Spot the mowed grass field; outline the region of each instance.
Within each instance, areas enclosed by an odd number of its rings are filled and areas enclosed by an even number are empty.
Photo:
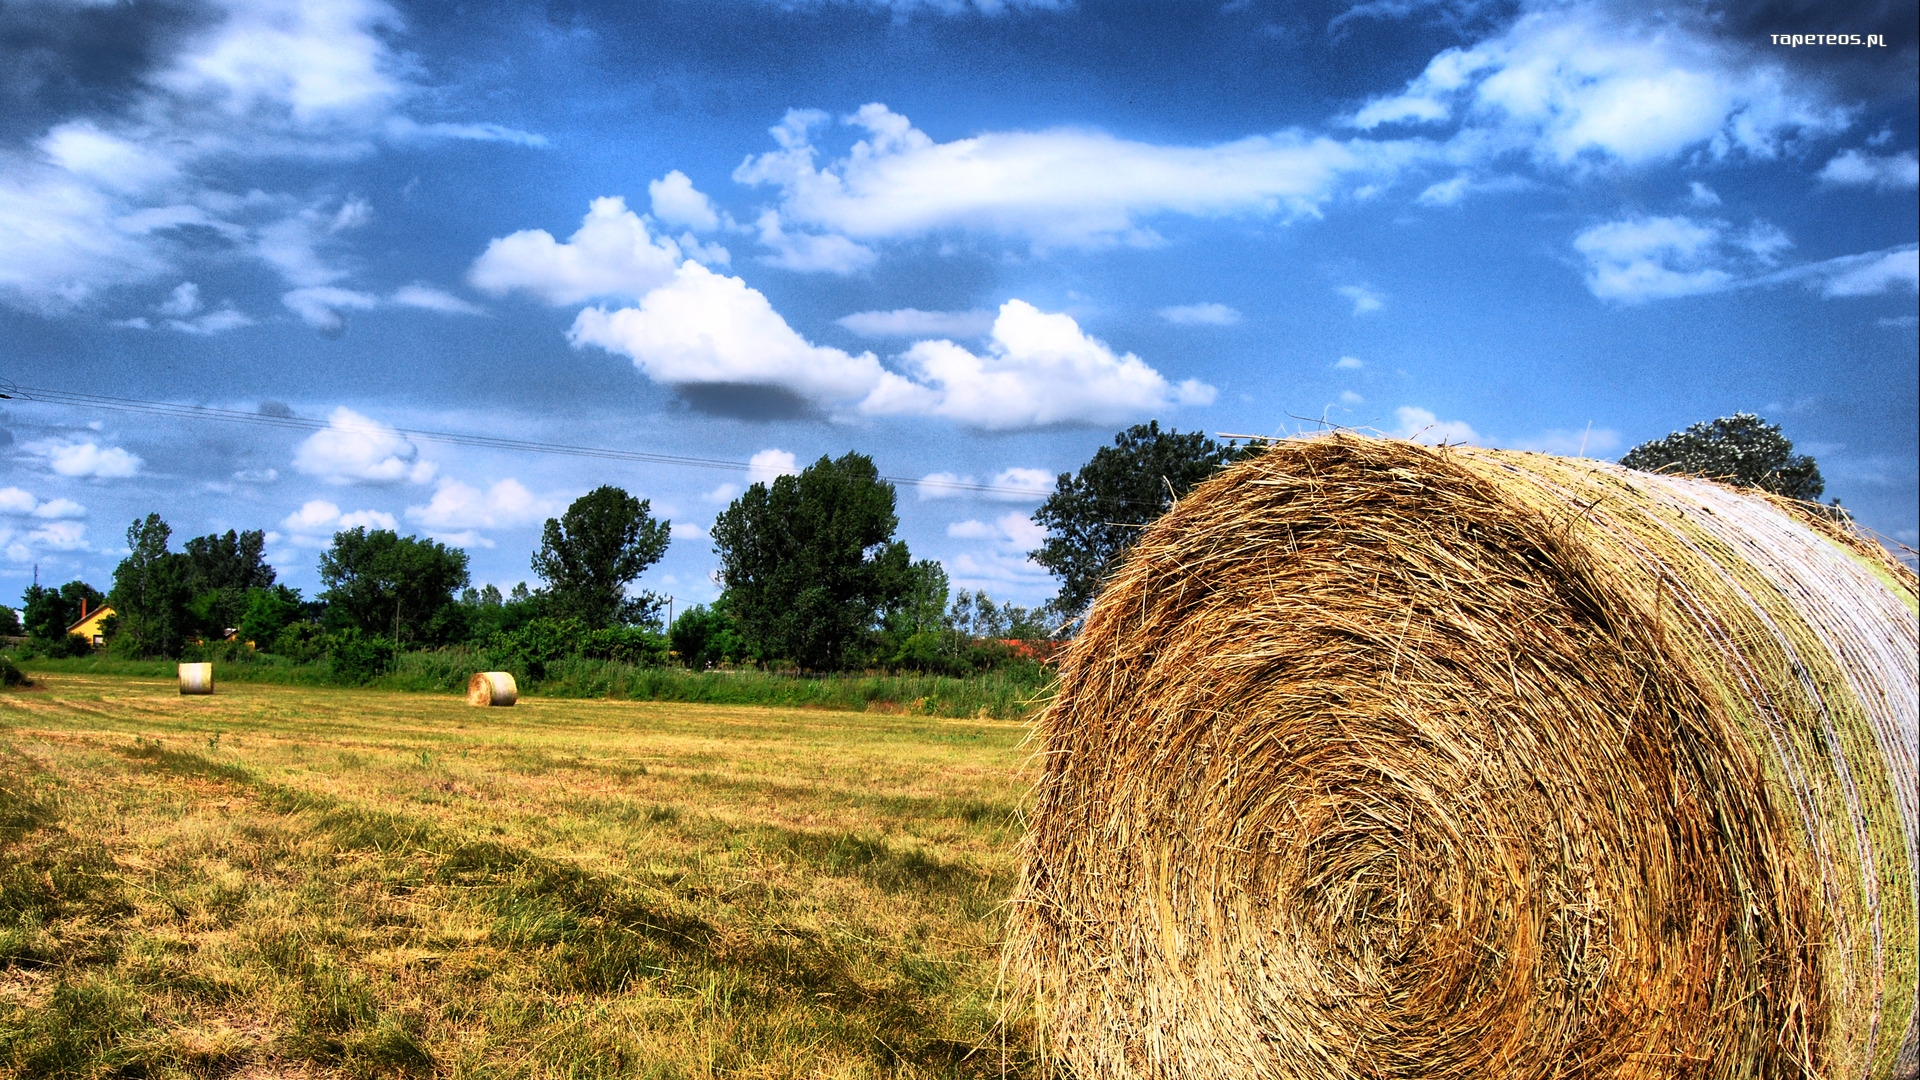
[[[999,949],[1029,773],[1022,723],[814,711],[536,698],[509,709],[473,709],[451,696],[232,684],[210,698],[181,698],[170,681],[50,674],[31,689],[0,693],[0,1076],[866,1077],[1032,1075],[1032,1030],[1020,1017],[1000,1024]]]

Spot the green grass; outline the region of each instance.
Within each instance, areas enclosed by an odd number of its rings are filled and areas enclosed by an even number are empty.
[[[640,667],[608,660],[570,659],[549,666],[544,680],[522,680],[522,693],[532,696],[812,708],[958,718],[1018,719],[1032,714],[1050,691],[1051,671],[1038,665],[1018,664],[966,678],[926,675],[847,674],[812,677],[753,670],[695,672],[675,667]],[[486,665],[483,657],[462,648],[403,653],[397,670],[374,681],[370,688],[417,693],[463,692],[468,678]],[[335,685],[325,663],[293,664],[264,654],[249,663],[215,662],[215,683],[325,687]],[[18,665],[28,674],[104,675],[153,679],[173,679],[175,662],[92,657],[24,660]]]
[[[512,709],[473,710],[451,697],[230,681],[212,698],[180,698],[169,680],[35,668],[37,687],[0,694],[0,1077],[209,1076],[690,1077],[1024,1076],[1035,1072],[1025,1019],[1000,1026],[997,955],[1028,775],[1021,724],[1006,721],[669,703],[533,698]]]

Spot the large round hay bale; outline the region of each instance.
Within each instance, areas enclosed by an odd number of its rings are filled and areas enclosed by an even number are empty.
[[[178,688],[181,695],[210,695],[214,693],[213,664],[206,662],[199,663],[179,663],[177,667]]]
[[[501,671],[476,673],[471,677],[467,692],[467,703],[473,706],[513,706],[517,700],[517,686],[512,673]]]
[[[1058,694],[1038,724],[1042,766],[1007,947],[1011,973],[1036,1013],[1046,1053],[1080,1079],[1131,1078],[1893,1077],[1911,1071],[1916,1000],[1916,772],[1920,687],[1914,574],[1817,508],[1591,461],[1340,436],[1288,441],[1200,486],[1143,535],[1063,657]]]

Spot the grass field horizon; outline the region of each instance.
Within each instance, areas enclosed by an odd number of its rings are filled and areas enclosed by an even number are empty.
[[[171,680],[40,670],[33,688],[0,694],[0,1076],[1019,1076],[1033,1073],[1031,1028],[1019,1016],[1003,1027],[996,992],[1005,900],[1013,883],[1020,808],[1031,781],[1021,721],[679,703],[533,698],[512,709],[474,710],[452,696],[230,682],[213,698],[180,698]]]

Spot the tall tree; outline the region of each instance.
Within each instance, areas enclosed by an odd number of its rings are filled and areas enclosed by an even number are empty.
[[[1816,501],[1824,491],[1824,481],[1812,456],[1794,454],[1793,445],[1778,427],[1753,414],[1743,412],[1690,426],[1685,430],[1635,446],[1619,459],[1622,466],[1647,471],[1675,472],[1702,476],[1740,486],[1752,487],[1798,500]]]
[[[33,584],[24,593],[24,630],[29,636],[61,649],[67,646],[68,628],[85,616],[81,613],[96,610],[105,600],[104,595],[85,582],[77,579],[56,588]]]
[[[193,595],[189,605],[195,634],[215,639],[240,626],[250,604],[249,592],[271,588],[277,574],[263,559],[264,533],[258,530],[239,532],[230,530],[223,535],[211,534],[187,540],[183,547],[189,587]]]
[[[1034,520],[1048,529],[1047,540],[1029,555],[1061,581],[1053,606],[1064,619],[1071,620],[1084,613],[1106,577],[1143,528],[1171,507],[1175,499],[1226,465],[1265,448],[1261,442],[1245,446],[1218,443],[1198,432],[1161,431],[1155,421],[1118,432],[1111,447],[1101,447],[1076,474],[1059,474],[1055,491],[1034,515]]]
[[[438,644],[458,634],[459,613],[454,593],[469,584],[468,557],[464,551],[412,536],[402,538],[392,531],[357,528],[336,533],[331,548],[322,554],[319,566],[328,626],[339,629],[353,628],[369,635],[387,636],[417,644]]]
[[[797,475],[781,476],[771,484],[756,483],[719,515],[712,531],[728,608],[750,647],[762,657],[791,660],[810,670],[837,670],[850,657],[851,647],[873,629],[880,611],[894,605],[906,590],[910,560],[906,545],[892,538],[898,523],[893,485],[881,481],[870,458],[850,452],[835,461],[824,456]]]
[[[193,627],[194,619],[188,608],[193,597],[191,565],[187,556],[168,551],[171,529],[156,512],[130,524],[125,537],[129,553],[116,568],[109,600],[120,619],[116,637],[116,648],[137,656],[177,657]]]
[[[575,500],[560,518],[546,520],[540,548],[532,558],[533,570],[546,581],[553,615],[576,617],[593,630],[621,623],[648,621],[657,605],[650,596],[628,599],[625,588],[664,555],[670,541],[670,522],[651,518],[649,500],[638,499],[617,486],[602,486]]]

